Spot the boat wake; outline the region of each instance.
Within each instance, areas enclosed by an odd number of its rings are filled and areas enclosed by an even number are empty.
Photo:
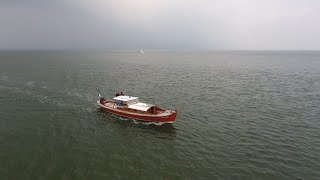
[[[134,119],[130,119],[134,122],[133,123],[137,124],[148,125],[152,125],[161,126],[168,123],[163,122],[151,122],[139,121]],[[124,119],[125,118],[119,117],[120,119]]]
[[[28,86],[32,86],[36,83],[32,81],[31,81],[24,83]]]
[[[81,104],[68,102],[59,98],[58,98],[51,97],[52,92],[59,96],[60,95],[64,95],[67,93],[59,92],[58,90],[56,91],[45,86],[39,86],[43,89],[47,90],[50,93],[45,93],[37,91],[36,88],[38,88],[33,81],[13,85],[0,85],[0,89],[6,90],[15,93],[24,95],[43,104],[53,104],[57,106],[62,108],[79,109],[86,112],[91,113],[94,109],[91,104],[88,106]],[[73,94],[73,99],[79,99],[79,95],[78,94],[74,95]],[[32,88],[25,88],[25,86],[30,87],[34,87]],[[71,97],[72,97],[70,92],[70,94],[66,94]],[[16,100],[16,98],[13,99]]]
[[[0,79],[1,80],[5,81],[8,80],[8,76],[1,76]]]

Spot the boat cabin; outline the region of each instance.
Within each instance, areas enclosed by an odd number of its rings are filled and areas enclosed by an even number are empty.
[[[114,104],[116,107],[116,108],[124,110],[131,112],[133,112],[145,114],[145,113],[150,114],[157,114],[159,109],[157,106],[150,104],[139,102],[139,101],[138,97],[126,96],[118,96],[113,98],[113,100],[115,100]]]

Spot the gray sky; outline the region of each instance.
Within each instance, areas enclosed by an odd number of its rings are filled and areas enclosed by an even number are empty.
[[[179,0],[0,0],[0,49],[141,49],[216,49],[220,50],[226,49],[291,50],[320,50],[320,0],[314,0]]]

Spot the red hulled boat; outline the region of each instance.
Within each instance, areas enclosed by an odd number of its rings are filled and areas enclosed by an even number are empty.
[[[114,100],[106,100],[102,97],[99,95],[100,99],[97,101],[97,105],[102,109],[113,114],[114,114],[118,115],[122,117],[131,118],[137,120],[152,122],[171,123],[175,121],[177,114],[177,110],[166,110],[152,104],[143,103],[139,101],[138,97],[126,96],[117,96],[112,99]]]

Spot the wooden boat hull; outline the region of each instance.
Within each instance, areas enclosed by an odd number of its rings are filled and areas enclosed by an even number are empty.
[[[107,112],[123,117],[127,118],[131,118],[137,120],[149,122],[155,122],[168,123],[172,123],[175,121],[177,114],[177,110],[173,111],[169,110],[166,110],[166,113],[160,114],[142,114],[124,111],[120,109],[112,108],[109,107],[102,104],[98,101],[97,103],[100,108]]]

